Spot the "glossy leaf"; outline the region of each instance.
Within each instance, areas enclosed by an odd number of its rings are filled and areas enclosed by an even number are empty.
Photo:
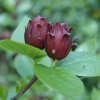
[[[7,49],[15,52],[18,53],[25,55],[33,59],[38,57],[42,57],[46,56],[46,53],[42,50],[39,49],[26,44],[19,43],[14,41],[12,41],[8,39],[0,41],[0,46]]]
[[[18,26],[13,33],[11,37],[11,41],[12,40],[22,43],[26,43],[24,41],[24,35],[25,27],[26,27],[28,22],[30,18],[26,17],[24,17],[20,24]]]
[[[75,76],[74,75],[69,73],[70,72],[63,70],[65,69],[59,69],[61,70],[53,68],[49,67],[49,68],[42,65],[35,65],[34,68],[36,74],[39,79],[44,83],[49,86],[53,89],[68,97],[71,96],[76,95],[82,92],[83,90],[83,84],[80,79]]]
[[[100,74],[100,56],[99,55],[87,52],[71,52],[66,58],[57,62],[56,67],[56,68],[61,69],[63,69],[70,72],[70,73],[80,76],[99,76]]]

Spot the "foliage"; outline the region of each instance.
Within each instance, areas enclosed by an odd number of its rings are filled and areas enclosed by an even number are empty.
[[[99,15],[99,0],[86,0],[88,1],[80,0],[75,1],[73,0],[61,0],[63,1],[57,0],[42,0],[44,1],[38,0],[19,0],[4,0],[0,1],[0,26],[1,26],[0,30],[0,34],[13,33],[10,41],[9,39],[3,40],[0,41],[0,55],[0,100],[10,100],[10,98],[16,95],[29,81],[33,76],[34,74],[35,73],[39,79],[36,83],[32,85],[31,89],[30,89],[18,100],[33,100],[33,99],[37,100],[43,98],[47,100],[67,100],[65,99],[72,100],[99,100],[100,98],[100,62],[100,43],[99,26],[100,22]],[[72,36],[76,34],[82,38],[76,41],[80,45],[76,48],[72,48],[72,52],[64,59],[57,62],[55,67],[50,67],[50,66],[52,62],[48,57],[44,50],[41,50],[31,46],[24,44],[24,35],[25,27],[27,23],[30,18],[28,17],[23,17],[27,15],[27,16],[33,17],[37,15],[46,16],[48,20],[52,22],[53,23],[58,20],[61,22],[67,22],[68,26],[74,26],[76,27],[73,32]],[[18,53],[15,57],[15,52]],[[13,52],[12,52],[7,50],[12,50]]]

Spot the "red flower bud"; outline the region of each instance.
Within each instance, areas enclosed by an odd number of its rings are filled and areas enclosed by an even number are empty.
[[[29,21],[25,31],[25,35],[24,33],[25,37],[25,43],[26,43],[35,47],[42,49],[44,48],[44,43],[46,39],[47,35],[48,27],[48,23],[45,18],[43,18],[39,16],[35,17],[34,19],[30,20]]]
[[[72,41],[73,42],[75,38],[74,37],[73,41],[70,40],[70,34],[72,33],[70,33],[72,29],[72,28],[73,27],[69,28],[68,27],[65,23],[61,23],[61,25],[58,21],[55,25],[51,25],[51,28],[49,29],[50,31],[48,36],[46,42],[45,48],[47,53],[49,57],[53,58],[53,60],[57,59],[60,60],[67,56],[73,44]]]

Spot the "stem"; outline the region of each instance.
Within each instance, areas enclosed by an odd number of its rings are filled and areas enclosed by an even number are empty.
[[[55,65],[58,60],[55,60],[51,59],[51,63],[50,67],[55,67]]]
[[[15,96],[12,98],[10,99],[12,100],[16,100],[17,99],[27,91],[30,87],[38,78],[34,75],[34,76],[28,84]]]

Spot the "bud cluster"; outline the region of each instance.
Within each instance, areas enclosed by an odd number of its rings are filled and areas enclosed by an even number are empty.
[[[71,31],[73,27],[67,28],[69,27],[65,24],[67,23],[61,23],[57,22],[53,25],[48,22],[47,22],[46,18],[41,17],[39,16],[38,16],[34,18],[30,20],[29,20],[28,24],[25,30],[25,43],[26,43],[35,47],[39,48],[40,49],[44,49],[44,47],[49,57],[51,57],[54,61],[55,59],[60,60],[66,57],[68,54],[72,46],[76,44],[77,43],[73,43],[73,42],[77,37],[76,35],[71,41],[70,37]]]

